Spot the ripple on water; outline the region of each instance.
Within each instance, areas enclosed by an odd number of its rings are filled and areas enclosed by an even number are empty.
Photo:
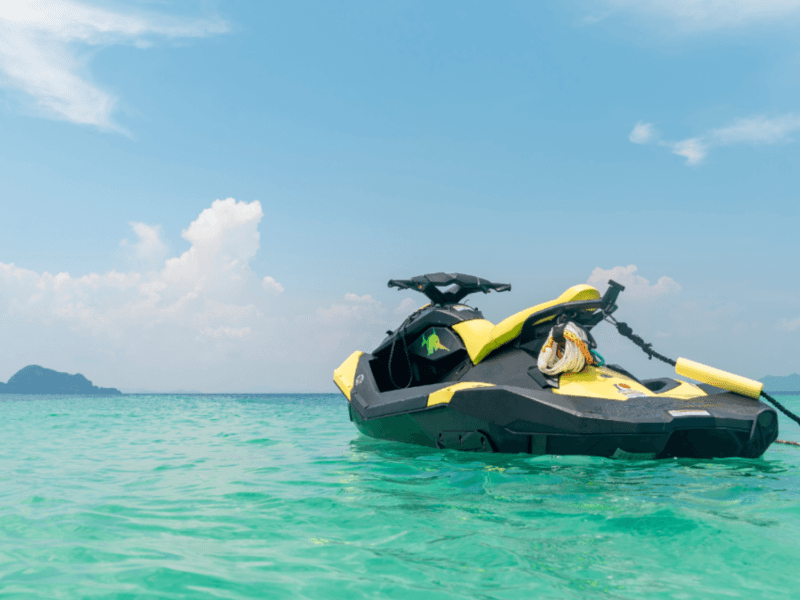
[[[800,450],[777,446],[759,460],[616,461],[583,457],[524,457],[445,452],[370,439],[357,434],[337,396],[181,396],[100,398],[31,397],[0,402],[5,415],[0,424],[0,587],[3,598],[411,598],[585,598],[590,593],[611,598],[791,597],[796,583],[800,529]]]

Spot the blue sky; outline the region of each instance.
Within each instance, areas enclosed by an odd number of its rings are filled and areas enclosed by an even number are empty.
[[[554,297],[571,284],[614,278],[628,285],[617,314],[665,355],[682,356],[753,377],[799,371],[800,308],[797,167],[800,156],[800,0],[507,2],[275,3],[236,1],[126,2],[20,1],[0,6],[0,173],[3,213],[0,226],[0,381],[30,363],[84,374],[96,383],[125,389],[224,391],[332,391],[331,372],[353,349],[369,350],[423,298],[386,289],[386,280],[436,271],[459,271],[513,284],[513,292],[473,300],[492,321]],[[600,325],[604,355],[645,376],[670,374]]]

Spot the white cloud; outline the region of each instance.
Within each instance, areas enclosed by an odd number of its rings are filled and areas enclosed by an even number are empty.
[[[743,307],[735,302],[726,301],[709,302],[708,299],[702,302],[694,300],[672,305],[668,311],[675,333],[685,339],[706,335],[713,332],[724,331],[729,336],[737,324],[737,318],[743,313]],[[742,324],[737,328],[742,331]]]
[[[279,295],[285,291],[283,286],[272,277],[270,276],[265,276],[262,281],[262,287],[267,293],[275,296]]]
[[[331,391],[330,373],[354,349],[372,350],[398,318],[371,294],[342,293],[341,299],[322,306],[300,298],[284,299],[279,293],[284,287],[273,277],[255,273],[252,264],[266,238],[258,232],[265,219],[260,202],[240,202],[230,199],[216,200],[184,229],[183,236],[191,246],[184,252],[168,258],[157,269],[76,276],[66,273],[41,273],[0,262],[0,336],[5,346],[0,365],[7,377],[26,364],[40,364],[63,371],[81,372],[98,384],[131,389],[198,389],[206,391]],[[147,225],[139,239],[154,241],[158,226]]]
[[[639,123],[629,135],[629,141],[638,144],[655,143],[660,146],[669,148],[672,153],[686,158],[686,164],[692,166],[701,163],[706,157],[712,147],[739,144],[762,145],[791,141],[790,134],[800,128],[800,115],[788,114],[773,118],[759,116],[739,119],[727,126],[711,130],[703,135],[678,141],[661,140],[649,124]]]
[[[146,261],[163,259],[166,254],[167,250],[166,246],[161,238],[161,229],[159,225],[151,226],[144,223],[130,222],[129,224],[139,240],[132,247],[137,257]],[[122,245],[128,245],[127,240],[123,240]]]
[[[75,123],[93,125],[106,129],[120,129],[112,120],[111,115],[116,99],[92,83],[86,71],[87,60],[79,54],[79,47],[128,44],[144,48],[158,38],[168,39],[207,36],[226,31],[226,25],[219,21],[188,21],[162,15],[141,16],[116,12],[69,0],[13,0],[0,3],[0,72],[3,76],[0,81],[4,86],[22,91],[34,100],[34,106],[42,115]]]
[[[215,200],[181,235],[193,245],[179,257],[168,259],[159,277],[173,289],[182,292],[213,289],[220,295],[234,295],[247,285],[252,276],[248,263],[255,255],[259,247],[260,235],[257,228],[263,214],[260,203],[256,201],[248,204],[229,198],[225,200]]]
[[[237,326],[253,317],[256,310],[255,304],[241,305],[223,303],[206,296],[202,302],[203,307],[197,306],[192,318],[192,325],[201,330],[214,327],[219,328],[224,326]],[[190,293],[180,299],[178,306],[173,305],[168,308],[180,310],[186,305],[200,296],[195,293]]]
[[[358,296],[357,294],[351,293],[345,293],[345,299],[354,302],[370,304],[377,302],[369,295]]]
[[[762,116],[740,119],[728,126],[712,130],[708,136],[716,143],[725,145],[738,143],[763,144],[772,144],[787,141],[789,134],[800,128],[800,115],[789,114],[772,119]]]
[[[800,16],[800,0],[607,0],[605,4],[617,10],[622,10],[657,19],[659,24],[670,23],[681,30],[688,31],[697,31],[740,27],[753,24],[766,23],[783,24],[796,21]]]
[[[335,304],[325,308],[321,307],[317,309],[316,313],[319,320],[326,323],[339,323],[365,320],[374,323],[382,323],[385,310],[381,302],[372,298],[370,295],[359,296],[353,293],[347,293],[344,297],[348,304]]]
[[[204,334],[216,339],[220,338],[224,336],[230,338],[240,340],[246,337],[251,333],[251,329],[249,327],[237,328],[233,328],[225,326],[220,326],[214,329],[210,328],[205,328],[203,332]]]
[[[667,295],[675,294],[681,290],[681,286],[671,278],[666,276],[661,276],[653,286],[648,280],[636,274],[639,268],[635,265],[629,265],[625,267],[619,265],[610,269],[595,268],[586,283],[599,289],[601,293],[605,291],[609,278],[625,286],[624,297],[633,300],[651,299]]]
[[[708,148],[701,138],[692,138],[676,142],[667,144],[672,150],[674,154],[685,157],[687,165],[697,165],[708,155]]]
[[[416,302],[411,298],[404,298],[400,303],[393,311],[394,314],[405,315],[410,313],[418,307],[418,302]]]
[[[305,335],[296,337],[295,352],[303,351],[306,356],[310,353],[320,354],[326,357],[339,357],[330,362],[331,369],[336,367],[348,354],[357,349],[369,351],[379,344],[385,335],[385,331],[391,325],[386,318],[386,310],[381,302],[368,295],[361,296],[348,292],[344,297],[344,302],[335,303],[325,307],[320,307],[312,314],[306,314],[295,317],[296,331],[306,331]]]
[[[656,135],[654,127],[651,123],[646,123],[638,122],[629,135],[629,141],[635,144],[645,144],[649,143],[655,139]]]
[[[39,353],[49,346],[58,326],[66,326],[71,332],[72,348],[91,346],[94,339],[107,352],[115,352],[134,362],[160,361],[162,365],[195,364],[206,361],[219,362],[228,353],[237,351],[237,345],[265,333],[270,321],[265,315],[269,309],[263,289],[266,281],[275,291],[284,289],[273,277],[258,278],[249,265],[259,248],[260,239],[258,227],[263,215],[260,202],[243,203],[230,199],[214,201],[182,234],[192,245],[182,255],[164,261],[162,268],[148,273],[111,271],[103,275],[93,274],[75,278],[67,273],[39,273],[0,262],[0,310],[5,316],[0,319],[0,328],[19,328],[16,338],[37,339]],[[140,239],[142,252],[161,251],[163,246],[156,226],[132,224]]]
[[[345,293],[343,302],[338,302],[325,307],[318,307],[315,314],[298,317],[295,321],[302,327],[314,331],[316,349],[329,354],[340,353],[344,356],[356,349],[370,351],[376,347],[385,339],[387,330],[396,330],[408,314],[420,306],[413,298],[405,298],[389,315],[387,309],[381,301],[374,298],[370,294],[360,296],[354,293]]]
[[[776,328],[780,330],[788,332],[792,332],[797,331],[800,327],[800,316],[798,318],[791,320],[784,318],[778,321]]]

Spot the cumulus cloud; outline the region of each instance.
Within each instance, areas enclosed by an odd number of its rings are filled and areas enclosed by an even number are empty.
[[[739,27],[756,24],[796,22],[800,17],[800,0],[693,0],[689,1],[671,0],[606,0],[605,4],[614,10],[629,12],[648,18],[655,18],[661,26],[666,23],[686,32]]]
[[[218,199],[182,232],[182,236],[193,245],[180,256],[168,259],[158,277],[174,290],[193,291],[200,289],[215,289],[220,295],[235,295],[250,282],[253,275],[248,263],[255,255],[259,247],[260,235],[257,228],[263,214],[260,203],[256,201],[248,204],[229,198],[223,201]]]
[[[660,277],[656,283],[651,285],[650,281],[636,274],[638,267],[635,265],[617,266],[610,269],[595,268],[587,281],[588,284],[598,288],[601,292],[605,291],[609,278],[625,286],[624,294],[626,299],[637,300],[656,298],[677,293],[681,290],[681,286],[671,278],[666,276]]]
[[[800,115],[788,114],[773,118],[762,116],[738,119],[729,125],[711,130],[700,136],[677,141],[664,140],[659,137],[650,123],[638,123],[628,136],[631,143],[642,144],[653,143],[669,149],[674,154],[684,157],[688,166],[698,165],[705,159],[711,147],[738,144],[763,145],[792,141],[790,135],[800,128]]]
[[[345,293],[345,299],[353,302],[369,304],[373,304],[376,302],[371,295],[367,295],[359,296],[353,293]]]
[[[359,296],[353,293],[346,293],[344,299],[348,302],[341,304],[334,304],[326,308],[322,307],[318,308],[316,312],[318,319],[327,323],[336,323],[357,321],[364,320],[374,323],[383,322],[383,317],[385,310],[381,302],[368,295]]]
[[[776,328],[780,330],[788,332],[792,332],[797,331],[800,327],[800,317],[791,320],[784,318],[778,321]]]
[[[268,293],[274,296],[279,295],[285,291],[283,286],[272,277],[270,276],[265,276],[262,281],[262,288]]]
[[[351,292],[344,295],[343,301],[333,303],[327,306],[317,308],[314,314],[296,317],[296,321],[302,328],[313,329],[316,348],[327,353],[341,353],[345,355],[355,349],[372,350],[385,339],[387,330],[396,330],[409,313],[419,307],[419,301],[408,298],[403,299],[396,308],[389,311],[382,302],[368,294],[360,295]]]
[[[257,307],[264,304],[263,281],[270,281],[272,289],[284,289],[273,277],[259,279],[248,265],[259,248],[258,225],[263,215],[260,202],[243,203],[230,198],[216,201],[183,231],[183,237],[192,243],[190,248],[178,257],[167,259],[160,270],[147,273],[111,271],[103,275],[92,274],[76,278],[65,272],[53,275],[47,272],[41,274],[10,264],[0,263],[0,294],[6,301],[5,311],[16,319],[34,323],[64,322],[73,330],[86,332],[104,339],[126,339],[134,343],[141,333],[154,327],[169,327],[183,339],[224,338],[237,340],[245,338],[264,314]],[[146,254],[164,250],[157,227],[136,223],[132,227],[141,239],[136,247]]]
[[[701,138],[692,138],[672,143],[665,144],[669,146],[674,154],[684,157],[687,165],[698,165],[707,156],[708,150],[706,145]]]
[[[314,313],[299,315],[294,319],[298,330],[307,332],[302,343],[307,352],[321,353],[328,357],[338,357],[339,362],[355,349],[370,350],[379,344],[390,324],[386,317],[386,310],[382,302],[368,295],[360,296],[354,293],[347,293],[342,300],[326,306],[318,307]]]
[[[400,303],[393,311],[394,314],[405,315],[410,313],[418,307],[418,302],[416,302],[411,298],[404,298]]]
[[[285,300],[284,286],[273,276],[254,272],[254,261],[266,241],[259,231],[265,217],[260,202],[239,202],[231,198],[214,201],[181,232],[189,247],[182,254],[168,256],[154,269],[75,276],[69,273],[36,272],[14,264],[0,263],[0,336],[5,348],[0,366],[8,377],[27,364],[43,364],[62,371],[81,372],[99,384],[131,389],[200,389],[206,391],[238,391],[329,390],[329,374],[353,349],[374,349],[401,317],[391,314],[378,299],[368,294],[343,293],[340,300],[324,304],[296,298]],[[159,250],[164,238],[158,226],[133,223],[142,252]],[[317,362],[313,372],[308,372],[308,362]]]
[[[136,258],[142,261],[149,262],[161,261],[166,255],[167,251],[166,245],[161,238],[161,227],[158,225],[152,226],[144,223],[134,222],[130,222],[129,225],[138,239],[139,240],[132,244],[126,239],[122,240],[120,246],[131,248]]]
[[[587,282],[604,292],[607,280],[612,279],[627,287],[620,297],[620,310],[613,315],[617,320],[626,322],[647,342],[653,343],[655,351],[674,359],[680,356],[752,378],[759,378],[765,374],[777,374],[795,372],[797,360],[795,348],[800,324],[797,298],[781,294],[747,293],[747,282],[738,280],[705,282],[701,281],[682,287],[671,278],[663,276],[656,280],[643,278],[635,265],[595,268]],[[651,360],[636,346],[620,335],[616,328],[607,324],[601,324],[592,330],[599,346],[598,350],[610,364],[620,364],[641,378],[673,376],[667,366],[656,360]],[[751,349],[764,347],[766,338],[768,346],[768,352],[754,353]]]
[[[87,59],[80,54],[81,49],[121,44],[145,47],[156,40],[207,36],[227,31],[224,22],[203,20],[190,21],[162,15],[137,15],[112,11],[71,0],[15,0],[0,3],[0,82],[6,87],[21,91],[32,100],[37,112],[47,117],[109,129],[120,129],[110,117],[117,98],[93,84],[87,72]]]
[[[656,135],[653,124],[638,122],[629,135],[629,141],[635,144],[644,144],[649,143],[655,139]]]
[[[706,299],[702,301],[692,300],[674,304],[668,311],[675,332],[679,337],[688,338],[702,336],[713,332],[724,331],[727,335],[736,330],[740,332],[747,328],[747,324],[736,320],[742,315],[743,306],[735,302]]]

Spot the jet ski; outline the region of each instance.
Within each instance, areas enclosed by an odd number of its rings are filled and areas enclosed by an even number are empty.
[[[612,281],[603,296],[592,285],[573,285],[557,298],[516,313],[496,324],[485,319],[479,310],[463,302],[469,294],[510,291],[512,286],[461,273],[435,273],[404,280],[389,280],[388,287],[421,292],[430,302],[414,312],[371,353],[355,351],[334,372],[334,381],[348,401],[349,418],[362,433],[376,438],[444,449],[541,455],[580,455],[641,459],[680,457],[700,458],[761,456],[779,434],[776,410],[758,400],[761,383],[678,358],[677,364],[656,353],[637,336],[612,317],[622,285]],[[590,331],[603,320],[619,325],[617,329],[652,355],[676,365],[677,373],[707,383],[698,384],[674,378],[640,379],[619,365],[606,365]]]

